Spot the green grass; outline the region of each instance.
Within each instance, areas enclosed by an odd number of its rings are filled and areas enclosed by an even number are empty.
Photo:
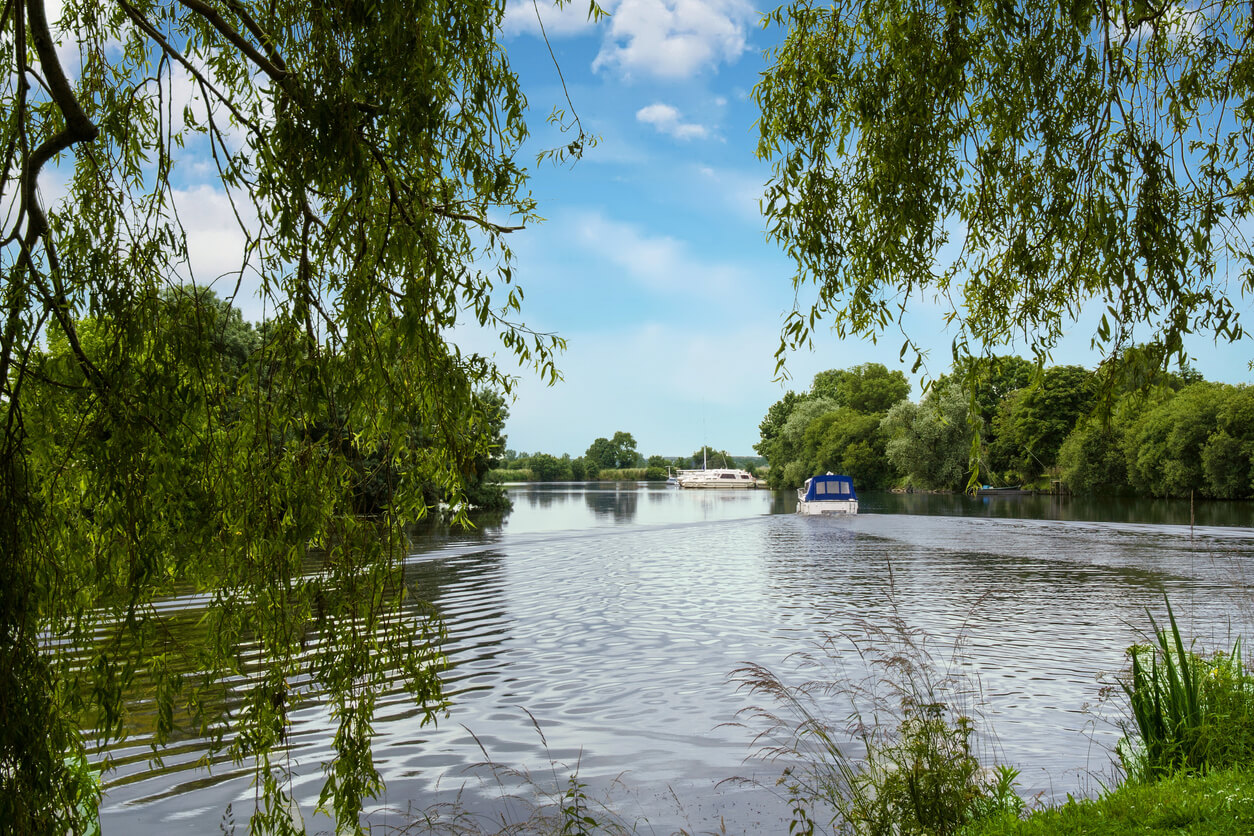
[[[1151,784],[1124,784],[1098,800],[1072,800],[1060,806],[1038,810],[1022,821],[1011,815],[986,819],[963,829],[962,836],[1145,836],[1151,834],[1213,834],[1217,836],[1246,836],[1254,832],[1254,774],[1238,767],[1201,775],[1178,774]]]

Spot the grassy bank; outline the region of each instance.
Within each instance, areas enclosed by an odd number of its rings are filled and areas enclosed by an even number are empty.
[[[980,691],[961,672],[961,640],[940,657],[932,653],[927,636],[898,618],[887,626],[864,626],[862,635],[836,637],[806,657],[820,676],[801,685],[786,683],[761,666],[749,665],[736,676],[758,704],[747,710],[761,730],[762,755],[788,762],[782,780],[794,818],[775,829],[780,833],[826,833],[865,836],[1014,836],[1018,834],[1109,836],[1165,833],[1254,834],[1254,680],[1238,640],[1230,650],[1202,653],[1182,637],[1168,601],[1166,621],[1160,625],[1150,615],[1151,636],[1128,649],[1128,662],[1113,693],[1122,701],[1124,737],[1115,751],[1127,780],[1092,800],[1072,800],[1055,807],[1032,810],[1016,793],[1017,770],[974,751],[975,729],[982,724]],[[840,676],[839,657],[852,651],[869,664],[870,672],[862,682]],[[833,703],[855,706],[853,715],[834,721],[825,714]]]
[[[1213,834],[1217,836],[1245,836],[1254,832],[1254,775],[1240,766],[1203,775],[1181,773],[1147,784],[1123,784],[1097,800],[1072,800],[1061,806],[1039,810],[1022,820],[1012,814],[1003,814],[969,825],[961,831],[961,836],[1135,836],[1154,834]]]

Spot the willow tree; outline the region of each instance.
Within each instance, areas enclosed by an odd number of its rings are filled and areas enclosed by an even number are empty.
[[[94,799],[74,775],[85,723],[106,740],[127,728],[123,694],[141,674],[154,697],[159,741],[182,722],[254,763],[263,796],[252,825],[261,830],[285,829],[282,763],[289,707],[309,691],[325,691],[337,726],[322,802],[343,827],[357,828],[359,809],[380,784],[369,753],[374,701],[390,679],[402,678],[426,713],[440,709],[438,623],[405,604],[403,525],[426,513],[420,483],[441,484],[457,508],[469,463],[485,453],[479,387],[510,391],[513,379],[484,357],[459,351],[449,332],[465,322],[497,332],[505,350],[552,380],[559,339],[530,331],[516,320],[522,292],[512,284],[507,234],[534,217],[518,150],[525,137],[524,99],[498,40],[505,0],[434,0],[420,4],[222,0],[64,0],[54,21],[44,0],[12,0],[0,9],[0,149],[0,295],[0,762],[0,820],[15,833],[65,833]],[[212,186],[230,199],[243,245],[237,269],[224,277],[195,275],[180,217],[179,188],[196,175],[187,158],[193,149],[210,166]],[[259,346],[242,364],[224,363],[218,343],[225,325],[197,295],[174,290],[210,278],[225,292],[256,285],[267,315]],[[357,451],[370,450],[395,481],[382,517],[355,514]],[[199,602],[197,630],[174,629],[157,604],[177,594]],[[218,684],[226,676],[244,683],[228,700]]]
[[[767,17],[787,29],[755,94],[761,109],[759,155],[775,163],[764,203],[770,233],[796,261],[795,281],[802,301],[786,320],[780,352],[812,340],[815,327],[826,317],[842,336],[878,337],[897,326],[906,334],[901,355],[923,356],[903,317],[910,305],[935,301],[951,323],[955,360],[1012,346],[1031,351],[1041,365],[1078,320],[1092,327],[1091,342],[1112,367],[1127,358],[1151,359],[1150,367],[1184,360],[1189,333],[1237,344],[1247,336],[1241,315],[1254,284],[1248,231],[1254,196],[1254,58],[1251,7],[1243,2],[993,0],[794,0]]]

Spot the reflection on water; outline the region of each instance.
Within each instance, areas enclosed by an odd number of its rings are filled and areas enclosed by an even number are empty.
[[[1198,505],[1191,530],[1188,503],[1087,503],[1056,497],[999,497],[985,501],[956,496],[865,494],[857,518],[798,518],[789,491],[683,491],[657,486],[590,483],[512,487],[513,510],[470,531],[419,528],[406,579],[445,616],[452,715],[426,728],[403,692],[382,700],[374,758],[387,783],[387,807],[422,806],[458,792],[472,805],[499,805],[499,790],[474,766],[485,758],[544,772],[552,758],[580,765],[581,777],[599,788],[621,775],[628,795],[619,801],[629,819],[644,817],[655,832],[716,829],[721,817],[731,832],[772,831],[784,811],[770,793],[718,782],[733,776],[758,775],[769,787],[779,767],[746,761],[751,733],[730,725],[747,701],[727,676],[745,660],[790,673],[789,655],[822,637],[900,615],[944,648],[964,639],[963,667],[980,682],[1003,758],[1022,770],[1024,789],[1053,797],[1092,789],[1089,772],[1104,773],[1116,731],[1083,709],[1097,700],[1097,674],[1117,670],[1149,607],[1159,611],[1166,590],[1190,632],[1222,643],[1251,623],[1244,593],[1254,546],[1247,505]],[[227,763],[199,769],[200,743],[190,738],[158,768],[148,766],[145,732],[113,751],[122,765],[109,779],[103,814],[105,835],[212,831],[231,802],[238,822],[253,799],[247,776]],[[309,821],[330,749],[330,717],[315,695],[292,713],[293,788]],[[400,824],[399,814],[379,812],[375,824]]]

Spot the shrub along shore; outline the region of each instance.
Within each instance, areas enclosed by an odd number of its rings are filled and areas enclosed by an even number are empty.
[[[1069,799],[1064,805],[1039,809],[1024,817],[1022,811],[1003,806],[952,831],[963,836],[1028,836],[1035,834],[1102,836],[1169,833],[1212,834],[1254,834],[1254,680],[1238,639],[1228,652],[1198,653],[1182,637],[1170,605],[1166,601],[1167,623],[1161,626],[1150,616],[1154,631],[1153,641],[1128,648],[1129,667],[1118,681],[1128,708],[1125,735],[1116,750],[1127,780],[1092,800]]]

